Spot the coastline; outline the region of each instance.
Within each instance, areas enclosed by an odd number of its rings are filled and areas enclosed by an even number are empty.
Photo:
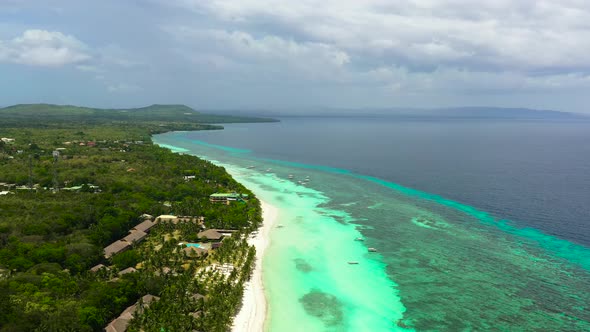
[[[256,248],[256,257],[255,266],[251,278],[245,285],[241,309],[235,317],[232,327],[232,332],[259,332],[264,330],[266,320],[267,316],[268,306],[264,290],[262,264],[265,251],[270,242],[269,233],[278,216],[278,208],[264,201],[260,200],[263,213],[263,225],[254,237],[249,238],[248,242]]]
[[[383,263],[371,258],[364,243],[351,240],[361,236],[351,215],[335,206],[331,207],[322,206],[330,200],[321,190],[300,184],[287,175],[292,174],[300,179],[314,177],[314,184],[339,183],[322,180],[327,174],[306,170],[302,170],[275,164],[271,173],[267,164],[258,164],[251,170],[252,161],[231,158],[233,151],[229,151],[229,159],[217,160],[225,154],[216,155],[217,147],[198,145],[185,145],[181,139],[173,140],[155,140],[158,144],[177,152],[193,154],[224,168],[236,180],[252,191],[261,202],[264,221],[256,237],[250,239],[257,250],[256,264],[251,280],[245,285],[242,303],[231,327],[231,331],[291,331],[295,327],[301,330],[317,331],[339,329],[364,330],[368,323],[375,330],[404,330],[393,323],[403,318],[404,307],[396,290],[396,284],[385,276]],[[363,284],[370,279],[372,288],[359,288],[358,284]],[[273,217],[269,217],[269,201],[276,211]],[[272,229],[272,247],[268,247],[268,232]],[[282,227],[275,229],[277,213]],[[359,261],[359,265],[346,264],[346,260]],[[262,262],[273,269],[262,270]]]
[[[195,137],[187,135],[161,135],[158,139],[225,168],[229,174],[253,192],[279,208],[281,227],[272,228],[272,245],[264,253],[264,292],[267,302],[266,321],[258,330],[365,330],[368,325],[374,330],[449,329],[488,329],[493,325],[505,330],[513,327],[513,322],[501,319],[508,312],[529,328],[542,325],[558,330],[567,329],[583,330],[585,325],[583,288],[587,288],[586,273],[547,253],[552,250],[571,253],[572,243],[559,245],[538,237],[534,230],[506,228],[513,225],[507,220],[493,221],[491,215],[472,207],[438,196],[374,178],[327,167],[265,158],[261,155],[201,144]],[[515,298],[506,287],[514,291],[526,290],[531,280],[556,280],[560,281],[539,285],[532,297]],[[534,312],[523,312],[521,308],[529,306],[532,299],[548,306]],[[484,317],[476,307],[489,298],[495,299]],[[571,313],[576,319],[559,316],[560,309]],[[367,253],[367,247],[377,248],[380,253]],[[497,269],[493,266],[510,266],[513,271]],[[246,323],[244,330],[257,330]],[[366,241],[353,241],[360,236]],[[460,317],[450,321],[445,317]],[[240,326],[234,326],[234,331],[240,331]],[[425,287],[414,287],[419,283]]]

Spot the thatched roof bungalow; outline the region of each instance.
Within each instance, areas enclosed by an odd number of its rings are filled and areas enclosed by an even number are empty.
[[[131,273],[137,272],[137,270],[136,269],[132,267],[129,267],[119,272],[118,275],[120,276]]]
[[[192,257],[199,257],[207,254],[208,252],[208,250],[198,247],[187,247],[182,249],[186,254],[187,256]]]
[[[224,235],[220,233],[213,229],[211,229],[198,233],[198,237],[200,238],[204,238],[208,240],[220,240],[223,236]]]
[[[95,273],[103,269],[109,270],[110,269],[106,266],[102,264],[99,264],[95,266],[90,269],[91,272]]]

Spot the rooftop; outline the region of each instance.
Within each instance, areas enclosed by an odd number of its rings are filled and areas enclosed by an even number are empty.
[[[145,232],[149,231],[152,227],[156,225],[156,223],[154,223],[150,220],[146,220],[141,223],[135,226],[133,229],[137,231]]]
[[[173,220],[177,219],[179,217],[172,215],[161,215],[157,217],[156,216],[156,221],[158,220],[162,221],[166,221]]]
[[[121,332],[126,331],[130,321],[131,321],[136,313],[141,313],[143,306],[148,307],[151,302],[159,300],[159,297],[148,294],[144,296],[138,301],[124,310],[119,317],[112,321],[105,329],[106,332]]]
[[[144,232],[139,230],[132,230],[130,233],[130,234],[123,238],[123,240],[129,243],[138,242],[144,239],[147,235],[148,234]]]
[[[212,198],[248,198],[248,194],[229,193],[215,193],[209,196]]]
[[[137,271],[136,269],[132,267],[129,267],[119,272],[118,275],[120,276],[130,273],[138,272]]]
[[[127,317],[120,316],[111,322],[105,329],[106,332],[122,332],[126,331],[128,325],[132,317],[129,318]]]
[[[108,269],[108,267],[106,267],[106,266],[102,264],[99,264],[95,266],[90,269],[90,271],[95,272],[96,272],[102,269]]]
[[[211,229],[198,233],[198,237],[201,238],[205,238],[211,240],[218,240],[222,238],[223,236],[222,234],[217,231],[213,229]]]
[[[201,256],[207,253],[208,251],[205,249],[198,247],[187,247],[182,249],[188,256]]]
[[[120,240],[117,241],[104,248],[104,254],[106,258],[109,258],[115,254],[127,249],[130,245],[128,242]]]

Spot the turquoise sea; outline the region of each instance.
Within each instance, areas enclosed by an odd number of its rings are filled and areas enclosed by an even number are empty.
[[[583,242],[552,234],[548,230],[505,219],[496,212],[492,213],[441,195],[415,189],[368,174],[323,164],[305,162],[289,156],[271,155],[241,142],[220,144],[210,137],[229,135],[249,140],[247,128],[261,128],[256,125],[240,125],[216,132],[176,132],[154,136],[154,142],[177,152],[196,155],[225,167],[238,180],[249,188],[259,197],[280,209],[279,219],[271,232],[271,243],[263,260],[265,290],[269,304],[268,331],[476,331],[488,330],[509,331],[590,331],[590,250]],[[369,252],[367,248],[376,248],[378,252]],[[386,152],[373,149],[374,154]]]

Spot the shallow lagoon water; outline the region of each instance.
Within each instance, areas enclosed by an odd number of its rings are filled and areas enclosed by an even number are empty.
[[[259,158],[255,152],[216,146],[189,138],[186,133],[170,133],[154,137],[157,143],[180,152],[195,154],[226,167],[235,178],[254,191],[260,197],[281,209],[278,225],[271,233],[271,243],[264,260],[264,280],[270,308],[267,328],[271,331],[319,331],[464,330],[590,330],[590,274],[590,252],[588,248],[553,237],[534,229],[518,227],[509,221],[497,220],[486,213],[453,201],[340,169]],[[368,246],[378,248],[378,253],[367,253]],[[359,265],[348,265],[347,261],[358,261]],[[362,236],[366,241],[353,241]]]

